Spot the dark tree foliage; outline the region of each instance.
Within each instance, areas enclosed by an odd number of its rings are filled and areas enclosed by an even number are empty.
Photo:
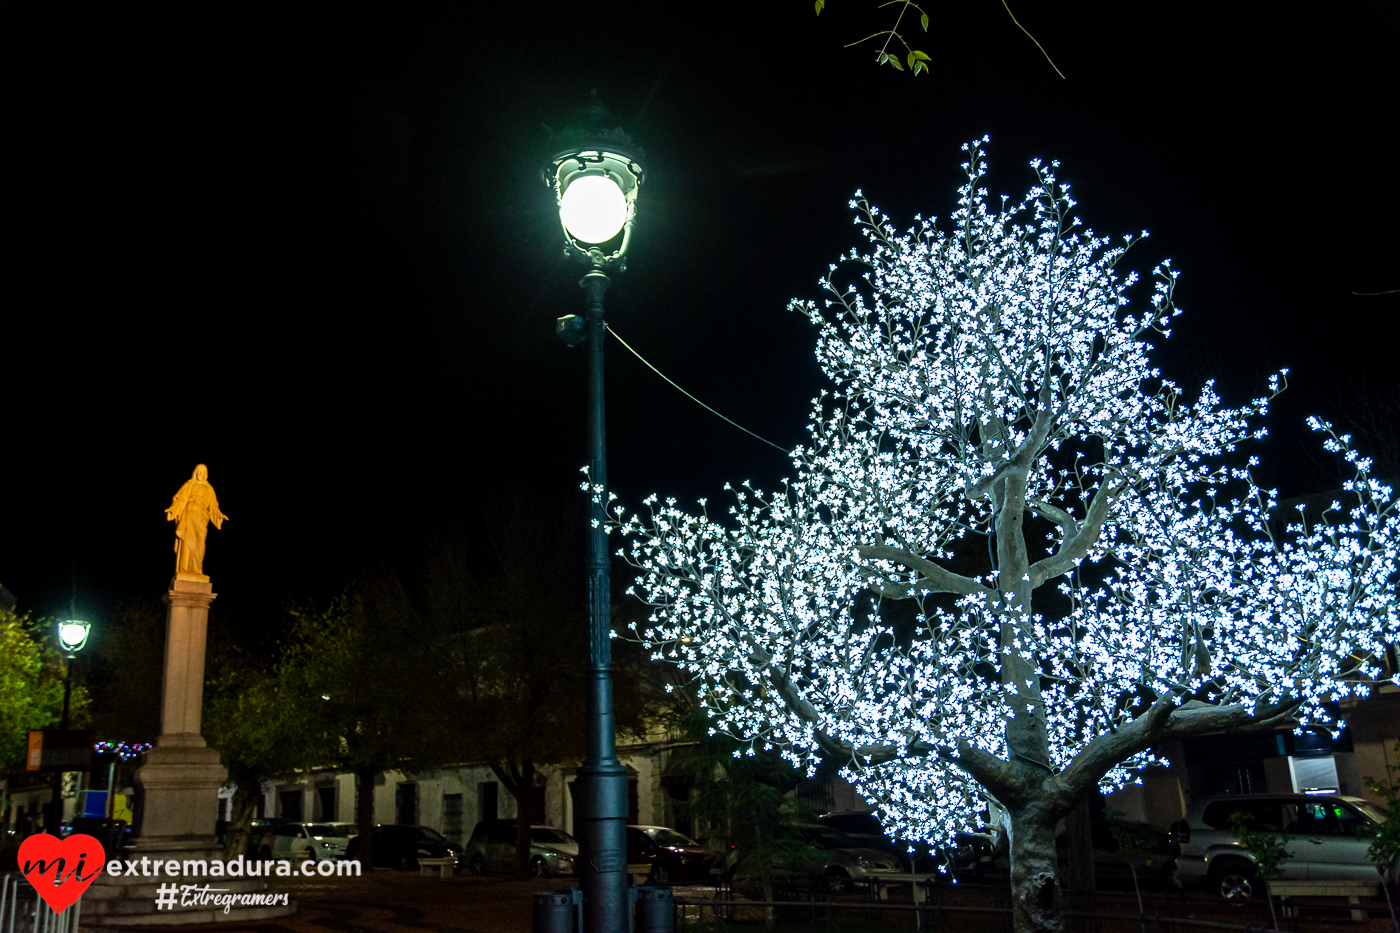
[[[585,755],[585,663],[587,656],[587,616],[583,534],[587,527],[582,508],[553,508],[534,499],[506,498],[493,510],[483,547],[474,551],[463,537],[441,540],[426,564],[421,601],[425,632],[438,648],[434,656],[446,695],[443,705],[455,713],[443,726],[444,740],[460,760],[487,763],[517,803],[516,876],[529,873],[529,833],[532,804],[541,766],[579,764]],[[635,644],[614,641],[614,714],[618,733],[638,735],[645,731],[647,714],[661,693],[654,672]]]
[[[281,702],[299,704],[305,717],[308,757],[327,767],[355,774],[357,783],[357,821],[359,825],[359,859],[367,869],[373,866],[372,841],[375,779],[386,770],[428,770],[459,759],[441,740],[440,728],[444,713],[435,679],[439,646],[425,636],[405,590],[397,578],[385,572],[349,587],[323,611],[295,610],[278,675]]]
[[[121,605],[112,619],[94,630],[93,636],[79,663],[85,666],[83,674],[91,699],[90,720],[99,740],[153,744],[161,731],[161,709],[167,612],[158,599],[130,600]]]
[[[767,900],[774,900],[775,884],[804,876],[820,853],[804,840],[800,829],[816,817],[811,808],[791,794],[803,776],[774,752],[760,752],[715,730],[703,707],[686,701],[683,694],[673,716],[679,732],[698,743],[698,753],[680,760],[675,767],[696,781],[689,800],[677,804],[684,816],[704,821],[707,847],[736,883]]]

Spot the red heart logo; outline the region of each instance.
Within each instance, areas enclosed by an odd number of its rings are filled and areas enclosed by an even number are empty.
[[[51,834],[35,834],[24,840],[18,854],[22,873],[48,905],[57,913],[61,913],[78,900],[92,882],[102,871],[105,864],[105,851],[101,843],[91,835],[75,834],[61,840]]]

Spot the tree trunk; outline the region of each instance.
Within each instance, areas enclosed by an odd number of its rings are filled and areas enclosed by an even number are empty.
[[[374,868],[372,845],[372,835],[375,824],[374,815],[374,796],[375,780],[379,773],[376,769],[362,768],[355,771],[358,790],[356,809],[356,813],[359,830],[359,859],[363,871],[370,871]]]
[[[519,879],[529,878],[530,869],[531,825],[530,800],[534,786],[535,770],[531,759],[527,758],[520,765],[518,776],[509,788],[516,799],[517,808],[514,876]]]
[[[1057,876],[1057,859],[1055,830],[1059,815],[1049,813],[1039,805],[1032,804],[1010,813],[1011,884],[1013,905],[1013,927],[1016,933],[1063,933],[1063,903]]]
[[[229,861],[242,854],[255,855],[246,851],[251,827],[262,792],[261,785],[254,783],[239,782],[232,797],[230,820],[223,852],[224,861]]]

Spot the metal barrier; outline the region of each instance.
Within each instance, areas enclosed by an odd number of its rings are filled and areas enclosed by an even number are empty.
[[[61,913],[56,913],[38,896],[37,892],[25,877],[17,871],[0,874],[0,933],[78,933],[81,908],[81,899]]]

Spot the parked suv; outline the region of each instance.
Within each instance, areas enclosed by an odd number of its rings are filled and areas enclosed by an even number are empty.
[[[1385,815],[1364,800],[1339,795],[1282,795],[1237,795],[1204,799],[1194,804],[1184,819],[1172,825],[1171,842],[1179,847],[1178,878],[1185,885],[1204,883],[1207,891],[1235,904],[1263,895],[1263,886],[1251,854],[1240,846],[1230,825],[1231,815],[1237,812],[1252,814],[1251,829],[1294,837],[1285,845],[1290,856],[1281,864],[1282,880],[1343,880],[1378,881],[1376,869],[1367,856],[1368,841],[1357,837],[1363,825],[1384,823]]]

